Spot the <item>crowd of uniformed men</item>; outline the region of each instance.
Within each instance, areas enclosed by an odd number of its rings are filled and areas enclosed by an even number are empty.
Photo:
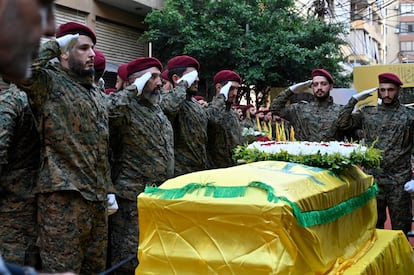
[[[247,140],[242,128],[260,131],[266,127],[255,114],[266,113],[250,105],[244,106],[241,120],[233,105],[243,79],[232,70],[219,70],[213,80],[217,95],[204,106],[197,101],[199,62],[194,57],[183,55],[168,59],[166,70],[158,59],[153,57],[139,57],[119,67],[116,87],[106,92],[99,75],[104,57],[94,48],[97,38],[94,32],[86,25],[70,22],[58,26],[56,38],[44,43],[32,67],[32,74],[29,79],[13,81],[8,89],[0,93],[0,189],[2,197],[0,204],[0,253],[6,261],[35,267],[45,272],[60,272],[71,271],[77,274],[97,274],[136,253],[139,234],[137,196],[149,185],[159,185],[169,178],[201,170],[229,167],[236,164],[232,157],[233,148]],[[334,103],[329,93],[335,83],[332,77],[325,69],[314,69],[311,74],[312,80],[291,86],[276,97],[270,104],[270,112],[293,128],[296,140],[318,141],[344,140],[350,132],[368,144],[374,144],[383,151],[384,161],[380,168],[366,172],[373,174],[380,188],[378,199],[378,228],[384,227],[385,207],[389,208],[393,229],[411,231],[411,198],[408,192],[414,189],[411,179],[411,151],[414,139],[414,111],[399,104],[398,97],[402,83],[395,74],[385,73],[379,76],[378,96],[382,99],[382,104],[353,112],[356,102],[372,95],[372,90],[355,95],[345,107]],[[289,104],[292,95],[301,93],[310,87],[313,92],[313,100]],[[138,261],[136,257],[116,270],[117,274],[133,274]]]

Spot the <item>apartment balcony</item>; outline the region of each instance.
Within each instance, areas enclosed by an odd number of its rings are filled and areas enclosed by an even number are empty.
[[[383,36],[382,31],[380,25],[371,24],[364,20],[356,20],[351,22],[351,31],[354,30],[363,30],[371,35],[371,37],[377,41],[381,41],[383,40]]]
[[[364,54],[356,54],[354,55],[349,55],[347,58],[347,62],[351,64],[369,65],[374,65],[377,63],[373,60],[368,55]]]

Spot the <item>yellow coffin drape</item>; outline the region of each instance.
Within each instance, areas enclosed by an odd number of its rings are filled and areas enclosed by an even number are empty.
[[[376,229],[378,238],[373,245],[373,247],[360,259],[346,270],[342,275],[353,275],[357,274],[361,275],[382,274],[405,275],[414,274],[414,266],[413,251],[411,246],[406,237],[402,231]]]
[[[292,163],[276,161],[263,161],[229,168],[197,172],[177,177],[167,181],[159,187],[148,188],[138,196],[139,225],[140,231],[138,255],[139,263],[135,274],[329,274],[335,274],[343,272],[364,255],[375,243],[376,206],[375,197],[377,190],[372,177],[363,173],[360,169],[354,166],[337,175],[328,170]]]

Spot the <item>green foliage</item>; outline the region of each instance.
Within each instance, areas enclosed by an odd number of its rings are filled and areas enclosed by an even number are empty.
[[[150,29],[144,33],[143,40],[153,43],[153,53],[165,64],[172,56],[186,54],[196,57],[201,63],[200,77],[210,84],[215,73],[222,69],[231,69],[237,71],[249,85],[255,85],[258,90],[265,90],[266,86],[285,87],[296,82],[307,80],[312,69],[322,67],[329,71],[336,77],[340,70],[339,63],[342,59],[339,47],[344,42],[339,39],[339,35],[343,30],[341,25],[324,23],[314,18],[297,14],[294,10],[293,1],[289,0],[223,0],[219,1],[175,0],[165,0],[165,7],[161,10],[155,10],[146,16],[145,21]]]
[[[321,154],[319,150],[316,154],[304,155],[292,155],[285,151],[281,151],[280,153],[272,154],[261,151],[257,149],[251,149],[246,146],[239,146],[235,148],[233,158],[239,162],[246,163],[269,160],[283,161],[303,164],[305,165],[329,169],[337,173],[347,168],[348,166],[353,165],[361,166],[367,168],[379,167],[382,159],[381,155],[381,151],[373,147],[370,147],[364,152],[358,150],[351,152],[350,156],[346,157],[338,153],[328,154]]]

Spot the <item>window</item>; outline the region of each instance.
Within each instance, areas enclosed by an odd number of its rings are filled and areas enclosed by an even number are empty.
[[[414,3],[402,3],[400,6],[401,11],[401,15],[414,15]]]
[[[400,32],[403,33],[413,33],[414,31],[414,22],[401,22],[400,25]]]
[[[413,52],[414,50],[414,41],[403,41],[405,42],[400,42],[400,47],[401,51],[406,52]]]

